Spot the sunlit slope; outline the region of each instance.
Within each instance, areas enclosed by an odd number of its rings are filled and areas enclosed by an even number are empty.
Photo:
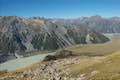
[[[69,66],[70,70],[71,70],[70,75],[74,77],[76,77],[78,75],[82,75],[88,80],[120,80],[120,63],[119,65],[120,61],[120,51],[113,53],[110,55],[104,57],[100,57],[95,59],[90,58],[92,59],[88,59],[81,61],[81,64],[75,64],[74,66],[74,64]]]
[[[90,44],[78,47],[72,48],[69,49],[69,50],[74,52],[75,54],[80,55],[93,56],[100,56],[109,54],[120,50],[120,38],[113,38],[115,39],[111,39],[113,40],[109,42],[104,44]]]

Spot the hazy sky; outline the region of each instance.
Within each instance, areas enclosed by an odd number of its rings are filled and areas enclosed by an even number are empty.
[[[86,16],[99,15],[106,17],[116,16],[120,16],[120,0],[0,0],[0,15],[3,16],[36,16],[51,17],[68,18],[74,18],[82,16]]]

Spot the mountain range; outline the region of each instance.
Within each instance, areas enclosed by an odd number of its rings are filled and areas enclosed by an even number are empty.
[[[42,51],[43,50],[55,50],[61,48],[65,48],[65,47],[74,45],[78,44],[95,43],[100,43],[108,41],[108,39],[104,36],[98,32],[88,27],[87,25],[83,24],[76,25],[76,24],[72,26],[73,25],[64,25],[56,23],[54,23],[51,21],[47,19],[35,18],[24,18],[13,16],[4,17],[6,16],[2,17],[0,17],[0,51],[4,53],[12,53],[25,51],[38,50]],[[66,21],[65,23],[67,23]]]
[[[5,60],[10,58],[16,57],[19,55],[17,54],[24,55],[32,51],[55,51],[55,50],[67,48],[68,46],[72,46],[80,44],[85,44],[100,43],[104,43],[110,40],[108,38],[102,34],[105,33],[119,33],[120,31],[120,18],[117,17],[109,19],[105,19],[99,16],[85,17],[80,18],[76,19],[50,19],[38,17],[32,17],[28,18],[15,16],[0,16],[0,56],[2,60],[0,60],[1,62],[5,61],[3,60],[3,56]],[[9,58],[8,57],[9,55]],[[11,56],[13,57],[10,57]]]
[[[0,0],[0,80],[120,80],[120,13],[120,0]]]
[[[74,25],[78,26],[82,24],[83,24],[92,29],[93,29],[98,32],[103,33],[120,33],[120,17],[114,17],[108,18],[104,18],[98,15],[94,15],[96,16],[86,17],[82,17],[74,19],[56,19],[58,18],[54,19],[49,19],[55,23],[65,25],[71,25],[69,26]]]

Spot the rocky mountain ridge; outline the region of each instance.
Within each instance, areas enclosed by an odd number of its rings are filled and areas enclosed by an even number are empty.
[[[120,33],[120,17],[114,17],[108,18],[104,18],[98,15],[94,16],[88,17],[82,17],[74,19],[49,19],[55,23],[59,24],[68,25],[68,24],[71,25],[77,25],[78,26],[82,24],[87,25],[87,27],[88,27],[95,30],[96,31],[103,33]]]
[[[96,43],[103,43],[109,41],[109,39],[98,32],[95,31],[87,27],[87,25],[82,24],[78,26],[71,26],[67,25],[65,26],[54,23],[49,20],[41,18],[26,18],[14,16],[1,16],[0,19],[0,53],[3,54],[9,54],[15,56],[14,52],[15,53],[20,53],[32,51],[49,51],[56,50],[62,48],[69,47],[67,46],[72,46],[78,44]]]

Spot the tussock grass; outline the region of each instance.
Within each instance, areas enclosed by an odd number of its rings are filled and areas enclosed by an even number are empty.
[[[89,44],[77,47],[73,48],[69,48],[68,50],[73,51],[73,53],[77,54],[75,55],[79,55],[82,56],[80,55],[89,56],[102,56],[107,55],[120,50],[120,39],[119,38],[113,39],[111,39],[113,40],[107,43],[101,44]]]
[[[80,62],[82,63],[78,64],[75,64],[74,66],[74,64],[69,66],[69,67],[71,71],[70,73],[72,77],[76,77],[78,75],[85,74],[86,79],[91,80],[120,80],[120,63],[119,65],[120,61],[120,51],[118,52],[116,52],[104,57],[93,59],[94,58],[84,60]]]

